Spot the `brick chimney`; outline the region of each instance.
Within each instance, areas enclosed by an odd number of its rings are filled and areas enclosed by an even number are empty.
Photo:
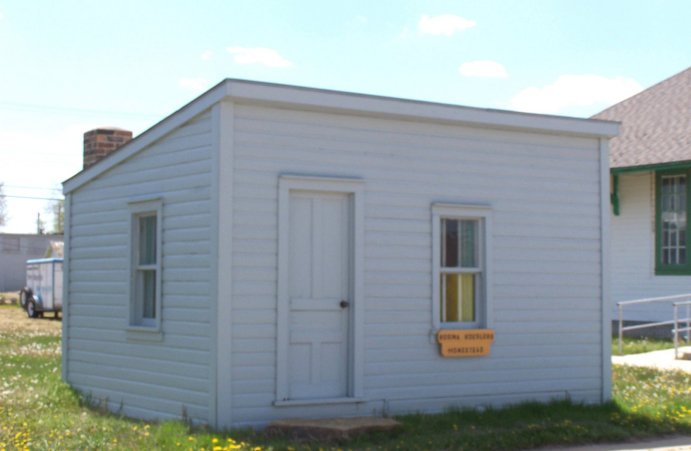
[[[132,139],[132,132],[127,130],[113,127],[96,128],[84,134],[83,168],[87,169],[128,142]]]

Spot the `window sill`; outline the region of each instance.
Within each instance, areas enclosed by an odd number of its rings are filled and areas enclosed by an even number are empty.
[[[659,268],[655,270],[655,276],[691,276],[691,269],[676,269],[678,268],[672,269],[661,269]]]
[[[341,398],[308,399],[298,400],[292,400],[274,401],[274,406],[279,407],[292,407],[316,405],[344,404],[359,403],[363,403],[367,401],[367,399],[359,397],[343,397]]]
[[[486,328],[482,323],[476,322],[472,323],[466,322],[448,322],[444,323],[440,323],[436,325],[436,330],[448,329],[452,329],[456,330],[461,329],[481,329]]]
[[[158,328],[147,327],[141,326],[130,326],[126,329],[127,341],[136,342],[161,342],[163,339],[163,335],[162,331]]]

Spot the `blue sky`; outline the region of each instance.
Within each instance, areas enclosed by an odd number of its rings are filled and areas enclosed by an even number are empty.
[[[33,233],[38,212],[50,224],[44,198],[60,197],[60,183],[81,169],[82,133],[98,126],[119,126],[138,134],[221,80],[230,77],[482,107],[587,117],[691,65],[691,34],[688,30],[691,2],[684,0],[553,0],[453,1],[447,0],[305,1],[178,1],[0,0],[0,182],[4,182],[10,221],[0,232]]]

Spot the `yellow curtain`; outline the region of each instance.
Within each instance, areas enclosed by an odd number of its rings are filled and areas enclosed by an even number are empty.
[[[466,322],[471,322],[475,321],[475,311],[474,313],[475,305],[474,301],[475,295],[475,288],[474,286],[475,278],[473,274],[460,274],[461,282],[461,306],[462,314],[461,321]]]
[[[441,274],[442,282],[441,287],[442,291],[441,302],[441,307],[445,315],[445,322],[471,322],[475,321],[475,274]],[[443,312],[442,314],[442,320],[444,320]],[[444,286],[445,288],[445,297],[444,294]]]

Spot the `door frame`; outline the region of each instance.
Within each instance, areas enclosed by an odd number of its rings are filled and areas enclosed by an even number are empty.
[[[331,177],[291,174],[282,174],[278,180],[278,268],[277,297],[276,386],[276,396],[275,405],[316,404],[354,400],[361,397],[363,392],[362,383],[364,363],[364,309],[363,282],[364,260],[364,180],[360,178],[342,177]],[[291,191],[310,191],[315,192],[348,194],[352,200],[351,248],[350,289],[351,293],[348,344],[348,379],[347,394],[345,398],[293,400],[288,399],[289,390],[288,371],[289,332],[289,265],[290,195]]]

